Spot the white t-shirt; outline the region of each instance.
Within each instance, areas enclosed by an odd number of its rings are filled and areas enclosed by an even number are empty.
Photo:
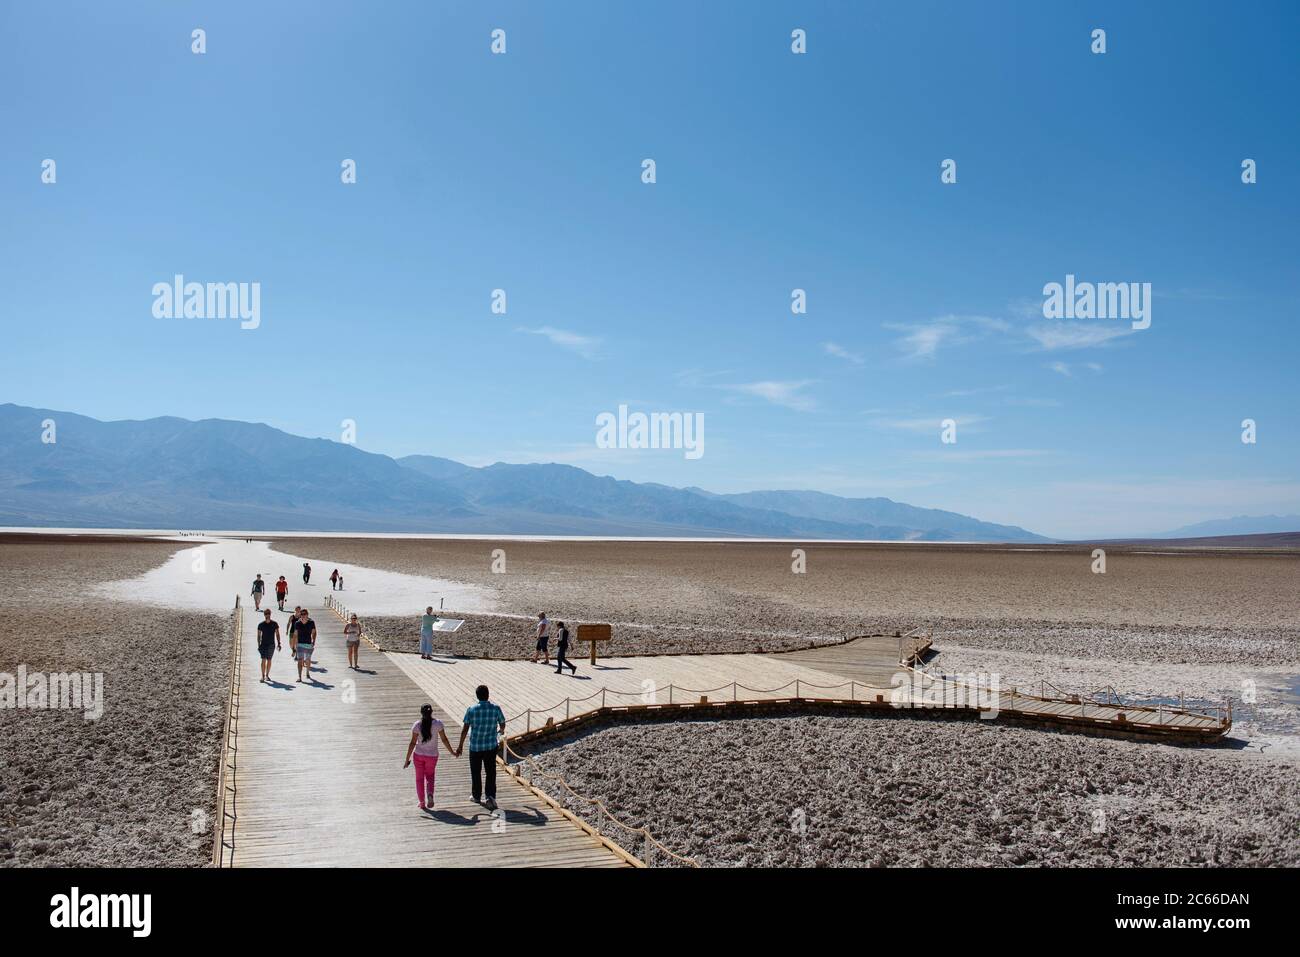
[[[547,636],[549,631],[549,620],[544,618],[543,619],[539,619],[536,633],[538,638]]]
[[[445,725],[435,717],[432,721],[430,738],[427,742],[420,739],[421,721],[416,721],[411,729],[416,737],[416,743],[413,754],[432,757],[437,757],[439,753],[438,741],[440,733]]]
[[[346,640],[350,642],[359,641],[361,636],[361,629],[359,624],[349,623],[343,629]]]

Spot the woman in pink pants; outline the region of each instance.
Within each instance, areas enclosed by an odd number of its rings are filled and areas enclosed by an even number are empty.
[[[438,758],[438,739],[439,737],[449,753],[455,753],[447,737],[442,722],[434,718],[431,705],[425,703],[421,708],[421,719],[413,725],[404,767],[409,767],[414,756],[417,794],[420,808],[425,811],[434,806],[435,775]]]

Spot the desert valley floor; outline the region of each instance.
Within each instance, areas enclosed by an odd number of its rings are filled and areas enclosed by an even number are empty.
[[[201,865],[209,861],[234,597],[249,593],[247,567],[291,582],[289,605],[303,601],[319,618],[333,568],[344,572],[342,599],[394,659],[416,660],[418,616],[428,604],[466,622],[439,650],[450,655],[522,662],[532,656],[534,618],[613,624],[610,656],[755,655],[833,643],[851,635],[928,630],[934,637],[933,667],[949,673],[998,673],[1004,684],[1050,683],[1080,693],[1107,686],[1136,699],[1234,702],[1234,730],[1220,747],[1189,748],[912,717],[884,719],[795,716],[699,722],[651,722],[599,729],[537,752],[536,762],[703,865],[1081,865],[1097,863],[1294,865],[1300,862],[1300,726],[1296,704],[1300,666],[1300,554],[1109,547],[1105,574],[1093,574],[1090,547],[413,539],[292,537],[250,543],[222,570],[216,540],[8,534],[0,542],[0,672],[103,672],[105,709],[98,721],[67,711],[0,709],[0,865]],[[804,571],[792,571],[795,547],[803,550]],[[314,567],[310,586],[300,581],[303,561]],[[412,711],[418,710],[422,690],[412,683]]]

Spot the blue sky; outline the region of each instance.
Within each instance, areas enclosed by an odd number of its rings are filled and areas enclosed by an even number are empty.
[[[355,419],[360,447],[396,455],[425,451],[470,462],[562,461],[618,477],[727,491],[780,487],[891,497],[1063,536],[1137,534],[1240,513],[1300,512],[1300,445],[1297,440],[1297,89],[1295,4],[619,3],[41,3],[0,7],[0,250],[6,400],[115,419],[171,415],[259,420],[299,434],[338,438],[342,419]],[[1042,287],[1070,273],[1083,281],[1152,283],[1152,327],[1133,332],[1123,320],[1045,320]],[[261,283],[261,326],[153,317],[152,286],[179,273],[194,281]],[[597,449],[594,417],[623,403],[635,410],[704,412],[705,452]],[[807,315],[790,313],[793,288],[807,290]],[[1242,159],[1257,160],[1258,183],[1241,184]],[[494,288],[507,290],[507,315],[489,311]],[[792,29],[807,30],[807,54],[790,52]],[[943,418],[958,421],[956,444],[939,441]],[[940,163],[957,160],[957,184],[940,183]],[[339,182],[343,159],[357,161],[357,184]],[[1257,444],[1241,443],[1242,419],[1258,422]],[[207,30],[207,53],[191,53],[192,29]],[[490,53],[492,29],[506,30],[506,54]],[[57,161],[57,184],[41,183],[43,159]],[[1089,51],[1096,27],[1107,30],[1107,53]],[[644,158],[656,160],[657,183],[640,181]]]

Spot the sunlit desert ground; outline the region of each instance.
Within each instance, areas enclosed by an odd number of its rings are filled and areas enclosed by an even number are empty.
[[[726,722],[628,725],[599,730],[547,749],[537,759],[680,851],[710,864],[1083,864],[1098,862],[1279,865],[1297,863],[1297,676],[1300,672],[1300,557],[1284,551],[1262,554],[1112,548],[1104,575],[1093,573],[1090,549],[805,544],[803,574],[792,572],[792,544],[303,538],[276,538],[269,552],[250,546],[269,578],[298,575],[302,559],[314,564],[313,586],[290,590],[319,609],[333,565],[348,568],[342,602],[376,609],[366,623],[387,648],[413,650],[424,605],[467,620],[449,650],[471,657],[530,658],[534,615],[544,609],[553,620],[613,622],[610,655],[779,651],[866,633],[933,632],[937,670],[997,672],[1004,684],[1086,691],[1106,686],[1136,698],[1234,703],[1234,734],[1224,747],[1191,749],[938,720],[781,717]],[[233,593],[246,591],[242,567],[209,591],[190,581],[159,589],[160,570],[190,543],[53,538],[37,543],[9,536],[0,541],[0,672],[82,670],[105,674],[105,714],[96,722],[62,711],[0,711],[0,865],[202,865],[208,858]]]

